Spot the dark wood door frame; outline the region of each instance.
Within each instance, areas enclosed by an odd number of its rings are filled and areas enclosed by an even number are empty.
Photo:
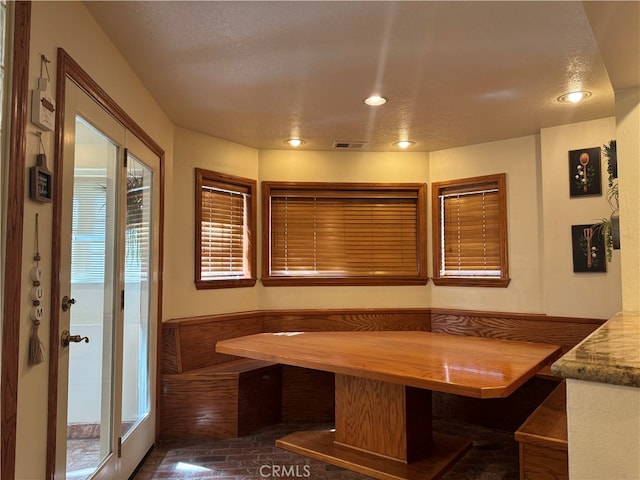
[[[14,15],[11,90],[9,97],[10,106],[8,123],[10,128],[6,199],[7,205],[4,282],[3,297],[1,393],[2,397],[0,428],[1,439],[0,450],[0,478],[11,479],[15,478],[18,375],[21,318],[22,256],[26,152],[26,137],[28,94],[28,74],[30,39],[31,9],[31,1],[19,1],[14,3]]]
[[[159,334],[162,314],[164,203],[164,150],[132,119],[64,49],[59,48],[57,57],[56,114],[54,178],[53,183],[54,187],[52,243],[52,279],[58,279],[61,266],[61,250],[62,246],[61,229],[63,211],[62,202],[63,157],[66,86],[66,80],[70,79],[159,157],[160,161],[159,180],[160,195],[159,216],[159,230],[158,301],[157,308],[158,322],[156,327]],[[46,479],[53,480],[55,472],[56,444],[58,375],[59,337],[61,291],[59,282],[51,280],[51,320],[49,349],[50,353],[48,411]],[[160,386],[158,381],[156,385],[156,415],[159,411],[157,391]],[[161,345],[158,341],[156,358],[160,358]],[[156,439],[159,433],[156,425]]]

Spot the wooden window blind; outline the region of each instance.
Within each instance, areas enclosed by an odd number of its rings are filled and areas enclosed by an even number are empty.
[[[425,185],[303,184],[264,184],[268,231],[265,245],[269,246],[266,256],[263,282],[267,284],[290,283],[303,284],[401,284],[426,282],[425,269],[423,229]]]
[[[434,283],[438,285],[461,285],[506,286],[509,280],[508,275],[506,223],[506,176],[502,174],[433,184]]]
[[[255,181],[221,174],[196,168],[196,207],[197,211],[196,232],[196,287],[201,288],[215,288],[239,286],[249,286],[255,284],[254,266],[255,262]]]

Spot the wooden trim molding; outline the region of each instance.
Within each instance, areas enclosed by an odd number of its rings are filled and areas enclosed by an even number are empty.
[[[10,116],[8,124],[10,129],[9,145],[7,193],[6,245],[3,296],[2,351],[1,391],[2,395],[1,410],[0,478],[9,479],[15,478],[18,377],[20,334],[23,226],[26,152],[26,138],[28,95],[28,73],[30,42],[31,1],[12,2],[14,10],[11,90],[10,97]]]
[[[162,316],[164,207],[165,152],[98,84],[64,49],[59,48],[57,57],[56,114],[54,178],[53,226],[52,231],[52,279],[58,279],[61,266],[61,256],[62,190],[64,131],[66,87],[67,78],[72,80],[128,130],[148,147],[160,160],[160,182],[159,229],[160,235],[159,246],[157,322],[156,327],[158,331],[157,360],[159,367],[161,355],[160,328]],[[52,280],[51,291],[51,319],[49,349],[51,357],[49,368],[49,385],[47,441],[46,479],[53,480],[55,471],[57,410],[58,372],[60,305],[61,295],[59,282]],[[156,421],[159,417],[159,394],[160,384],[158,371],[156,394]],[[158,436],[158,429],[156,429],[156,439]]]

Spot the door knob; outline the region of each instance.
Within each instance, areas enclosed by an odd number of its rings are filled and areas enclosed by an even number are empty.
[[[71,307],[73,305],[76,303],[76,300],[65,295],[62,300],[62,302],[61,307],[64,312],[68,311]]]
[[[63,330],[61,337],[61,343],[63,347],[68,347],[71,342],[75,343],[79,343],[84,341],[85,343],[89,343],[89,338],[85,336],[83,337],[79,335],[71,335],[68,330]]]

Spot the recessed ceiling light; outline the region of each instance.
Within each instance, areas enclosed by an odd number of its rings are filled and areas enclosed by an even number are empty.
[[[293,147],[297,147],[305,144],[306,142],[305,140],[294,138],[290,139],[288,139],[283,142],[284,143],[288,145]]]
[[[394,143],[393,145],[400,148],[405,149],[415,144],[415,143],[416,142],[404,140],[406,141],[399,141]]]
[[[387,99],[381,96],[377,95],[374,95],[369,97],[364,100],[364,103],[371,106],[379,106],[385,104],[387,101]]]
[[[591,92],[585,91],[573,91],[575,92],[570,92],[562,95],[556,99],[560,102],[573,103],[577,103],[581,101],[585,100],[591,96]]]

